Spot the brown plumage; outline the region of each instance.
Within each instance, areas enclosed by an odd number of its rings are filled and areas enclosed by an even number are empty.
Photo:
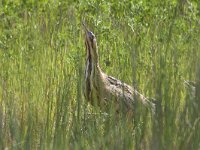
[[[154,111],[155,107],[155,105],[144,96],[132,87],[113,77],[106,75],[101,69],[99,65],[98,56],[98,51],[96,38],[94,34],[86,28],[87,27],[83,24],[86,36],[85,37],[85,44],[87,53],[86,60],[85,76],[84,83],[84,93],[85,97],[91,104],[95,106],[99,106],[103,111],[108,111],[112,106],[115,112],[123,111],[124,113],[133,112],[135,103],[136,101],[149,108],[153,111]]]

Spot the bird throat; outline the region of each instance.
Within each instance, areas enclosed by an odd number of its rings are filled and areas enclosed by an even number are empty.
[[[86,88],[85,91],[85,95],[87,99],[91,101],[91,90],[92,86],[91,88],[92,84],[91,81],[91,77],[93,66],[92,58],[91,53],[91,49],[88,42],[86,41],[85,45],[86,43],[87,56],[86,61],[85,76],[85,85],[86,83],[85,88]]]
[[[94,81],[96,76],[98,72],[98,62],[99,61],[95,60],[94,59],[91,53],[92,53],[91,51],[93,50],[92,47],[91,48],[89,44],[86,40],[86,44],[87,56],[86,61],[85,76],[86,89],[85,94],[86,98],[90,101],[92,101],[92,97],[91,92],[92,94],[92,89],[96,87],[95,83]]]

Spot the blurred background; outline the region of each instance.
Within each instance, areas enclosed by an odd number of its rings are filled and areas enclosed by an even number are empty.
[[[124,0],[119,2],[112,0],[108,1],[100,0],[79,1],[43,0],[1,0],[0,5],[0,105],[0,149],[74,149],[152,149],[156,150],[167,149],[200,149],[200,0],[155,0],[151,1],[145,0]],[[135,87],[145,95],[156,99],[156,114],[153,118],[148,112],[138,110],[134,118],[128,121],[124,118],[116,118],[111,114],[107,114],[89,105],[83,96],[82,90],[86,53],[84,41],[84,34],[81,23],[84,19],[88,27],[97,37],[100,59],[100,64],[103,71]]]

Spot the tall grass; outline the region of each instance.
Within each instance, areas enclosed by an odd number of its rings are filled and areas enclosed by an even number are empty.
[[[129,149],[200,149],[200,127],[200,96],[199,92],[200,86],[200,4],[196,1],[140,1],[109,2],[101,1],[82,1],[78,2],[50,1],[14,1],[8,0],[0,3],[0,106],[0,149]],[[150,113],[140,108],[136,108],[134,118],[128,120],[122,116],[118,118],[111,114],[107,114],[89,105],[82,95],[82,84],[84,73],[85,53],[84,37],[81,25],[81,20],[86,20],[89,28],[96,34],[98,43],[101,67],[108,74],[116,77],[135,87],[145,95],[156,99],[156,115],[152,118]],[[196,81],[196,91],[192,91],[192,87],[183,85],[185,80]]]

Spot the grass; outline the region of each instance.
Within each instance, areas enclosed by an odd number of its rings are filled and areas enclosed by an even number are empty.
[[[200,96],[198,92],[200,88],[200,27],[200,4],[196,1],[151,1],[118,2],[93,1],[70,2],[56,1],[16,1],[8,0],[0,3],[0,81],[0,149],[200,149],[200,110]],[[99,48],[100,62],[102,68],[106,73],[122,80],[136,87],[142,93],[157,100],[157,112],[155,117],[151,118],[149,113],[139,108],[133,120],[129,121],[122,117],[117,119],[111,114],[106,115],[97,108],[90,106],[84,98],[82,91],[82,82],[84,74],[85,54],[84,36],[81,24],[82,19],[87,21],[88,26],[96,35]],[[195,96],[184,86],[184,80],[191,80],[197,83]]]

